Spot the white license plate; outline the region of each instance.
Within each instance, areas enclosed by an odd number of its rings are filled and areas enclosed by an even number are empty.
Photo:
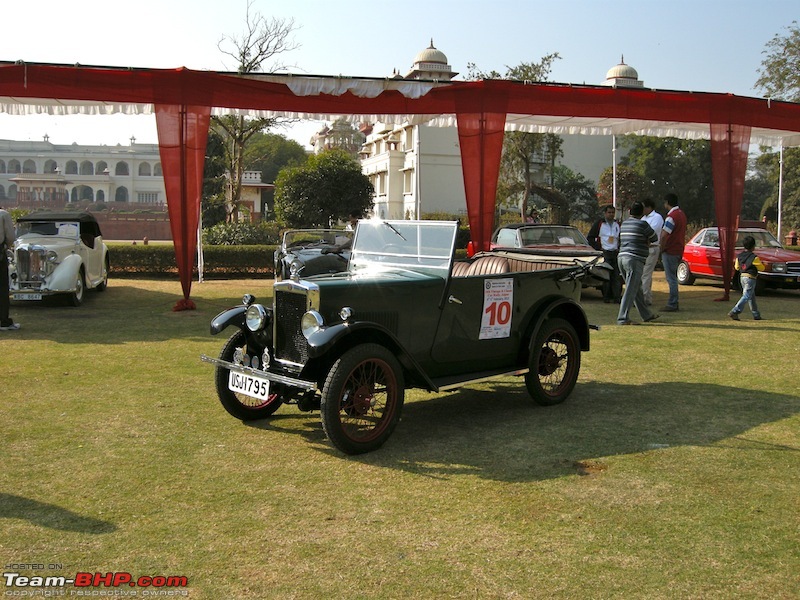
[[[19,293],[15,293],[11,296],[13,300],[25,301],[32,300],[30,301],[37,300],[42,300],[42,294],[40,293],[25,294]]]
[[[228,387],[231,391],[244,394],[259,399],[267,399],[269,392],[269,387],[270,381],[265,378],[229,371]]]

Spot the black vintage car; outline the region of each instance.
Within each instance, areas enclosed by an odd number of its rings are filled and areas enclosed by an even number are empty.
[[[400,417],[406,387],[438,392],[499,376],[522,375],[530,395],[538,404],[551,405],[564,401],[574,389],[580,368],[581,352],[589,349],[589,324],[579,303],[581,280],[591,263],[565,264],[510,251],[485,252],[463,261],[453,261],[457,224],[451,221],[360,221],[347,271],[337,274],[291,279],[274,283],[274,301],[267,307],[248,294],[242,304],[218,314],[211,323],[212,335],[232,326],[234,331],[217,358],[201,357],[216,366],[216,388],[221,403],[232,416],[246,421],[269,417],[283,403],[296,404],[300,410],[320,410],[324,430],[334,446],[352,455],[377,449],[388,439]]]
[[[281,244],[274,256],[275,277],[277,280],[286,279],[296,275],[304,277],[326,273],[338,273],[346,270],[350,254],[350,247],[353,235],[352,231],[329,229],[297,229],[286,231],[283,235]]]

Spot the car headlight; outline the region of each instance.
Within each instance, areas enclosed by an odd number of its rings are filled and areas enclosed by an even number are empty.
[[[249,329],[254,332],[262,329],[267,322],[268,316],[267,312],[263,305],[257,304],[253,304],[248,307],[245,316],[246,325]]]
[[[298,277],[300,272],[304,266],[301,262],[297,261],[293,261],[289,267],[289,273],[292,278]]]
[[[13,264],[14,262],[14,253],[12,249],[8,248],[6,250],[6,257],[9,263]]]
[[[312,310],[305,313],[301,319],[301,330],[304,336],[307,339],[322,328],[324,324],[324,320],[320,313]]]
[[[772,263],[771,266],[771,271],[775,273],[785,273],[786,271],[786,263]]]
[[[56,263],[58,260],[58,255],[55,251],[51,250],[49,250],[46,254],[45,258],[47,262],[52,263]]]

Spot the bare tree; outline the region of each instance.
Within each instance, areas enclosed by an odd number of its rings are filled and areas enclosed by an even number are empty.
[[[296,29],[294,19],[284,19],[268,18],[258,13],[252,13],[252,0],[247,4],[245,24],[245,30],[241,35],[223,36],[218,44],[219,51],[237,61],[237,72],[241,74],[262,72],[266,63],[270,72],[276,72],[289,68],[279,60],[283,55],[299,47],[293,40],[292,34]],[[248,157],[247,144],[256,133],[261,132],[278,123],[276,118],[250,118],[238,115],[213,116],[211,126],[223,141],[226,168],[228,175],[226,182],[226,221],[237,222],[241,201],[242,179],[248,165],[258,157]]]

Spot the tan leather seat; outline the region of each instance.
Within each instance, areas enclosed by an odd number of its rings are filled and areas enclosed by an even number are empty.
[[[467,276],[480,275],[501,274],[510,272],[509,264],[505,257],[497,256],[487,256],[479,258],[472,263],[467,271]]]

